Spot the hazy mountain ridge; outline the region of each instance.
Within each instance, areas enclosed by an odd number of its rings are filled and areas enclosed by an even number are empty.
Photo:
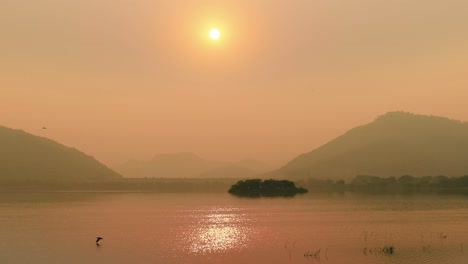
[[[201,158],[195,154],[186,152],[187,153],[161,154],[157,155],[152,159],[148,161],[130,161],[115,168],[116,171],[129,178],[214,178],[249,177],[268,171],[271,167],[263,163],[253,160],[243,160],[235,163],[214,161],[206,160]]]
[[[94,158],[83,153],[76,149],[68,147],[46,138],[33,135],[20,130],[11,129],[6,127],[0,126],[0,179],[12,181],[19,180],[35,180],[84,181],[107,180],[122,178],[120,175],[99,162]]]
[[[379,117],[371,123],[353,128],[341,136],[308,153],[303,154],[294,159],[278,170],[266,175],[271,176],[293,178],[302,178],[311,177],[321,179],[350,179],[358,175],[375,175],[385,177],[407,175],[420,176],[435,175],[458,176],[468,174],[468,123],[441,117],[418,115],[402,112],[391,112]]]

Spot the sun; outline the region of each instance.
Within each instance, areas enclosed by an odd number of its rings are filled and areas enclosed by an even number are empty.
[[[219,39],[221,35],[220,31],[216,28],[212,28],[209,32],[209,37],[214,40],[215,40]]]

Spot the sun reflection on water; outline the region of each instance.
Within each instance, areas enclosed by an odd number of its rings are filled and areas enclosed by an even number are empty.
[[[198,210],[191,212],[189,217],[193,219],[192,224],[183,235],[187,243],[187,250],[193,254],[220,253],[230,251],[238,251],[249,247],[250,238],[254,232],[251,226],[251,220],[239,208],[227,207],[212,207]]]

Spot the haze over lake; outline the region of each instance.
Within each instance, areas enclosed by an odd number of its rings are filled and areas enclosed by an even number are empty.
[[[0,124],[49,138],[82,151],[111,167],[117,166],[131,160],[150,160],[155,154],[193,152],[207,159],[233,162],[247,158],[263,161],[274,166],[281,166],[298,155],[309,151],[342,134],[350,128],[370,122],[377,116],[390,111],[402,111],[467,120],[468,30],[468,2],[463,0],[341,0],[321,1],[299,0],[161,0],[157,1],[137,0],[67,0],[9,0],[1,2],[0,15]],[[212,29],[220,30],[220,39],[212,39],[209,34]]]
[[[349,264],[468,264],[468,0],[457,0],[109,0],[0,0],[0,264],[261,264],[310,263]]]
[[[353,194],[305,195],[290,199],[278,198],[247,199],[235,197],[225,193],[205,194],[86,193],[73,192],[69,193],[0,193],[0,263],[7,263],[169,263],[331,263],[468,263],[468,196],[415,195],[399,196],[378,195],[372,196]],[[95,245],[95,236],[103,236],[100,246]],[[383,251],[387,247],[394,247],[394,254]]]

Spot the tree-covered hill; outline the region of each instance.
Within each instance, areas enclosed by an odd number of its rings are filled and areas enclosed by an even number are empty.
[[[83,153],[76,149],[68,147],[46,138],[33,135],[20,130],[11,129],[6,127],[0,126],[0,181],[6,182],[25,181],[95,181],[119,179],[120,175],[99,162],[94,158]]]
[[[412,175],[416,177],[431,175],[459,176],[468,174],[468,123],[441,117],[418,115],[402,112],[391,112],[377,118],[369,124],[353,128],[341,136],[308,153],[303,154],[294,159],[278,170],[265,177],[278,177],[291,179],[310,178],[340,180],[340,179],[349,180],[358,175],[378,175],[384,177],[407,175]]]

